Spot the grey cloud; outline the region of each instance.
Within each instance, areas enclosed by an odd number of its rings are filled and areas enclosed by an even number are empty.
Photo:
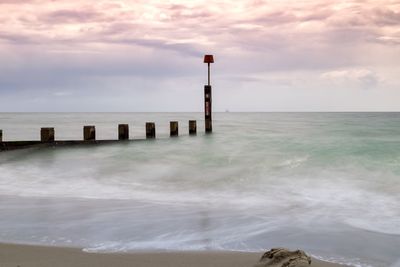
[[[126,22],[114,22],[116,23],[111,23],[106,26],[102,31],[101,34],[105,35],[105,36],[122,34],[131,33],[136,33],[140,27],[142,25],[136,24],[138,23]]]
[[[342,28],[348,28],[359,27],[363,28],[372,27],[394,27],[400,25],[400,15],[399,10],[394,10],[390,7],[383,6],[378,8],[371,8],[365,7],[361,4],[357,6],[353,6],[343,10],[336,12],[336,17],[334,12],[327,22],[327,25],[331,27]]]
[[[280,25],[284,24],[291,23],[298,21],[298,17],[291,13],[287,11],[275,11],[277,12],[267,13],[263,14],[263,15],[256,18],[255,19],[247,20],[247,22],[257,24],[255,25],[268,26]]]
[[[395,12],[395,11],[388,8],[384,9],[385,8],[378,8],[380,9],[375,9],[371,12],[372,14],[372,18],[374,23],[379,26],[396,26],[400,25],[400,13],[399,11]]]
[[[334,13],[331,9],[322,9],[318,11],[320,12],[309,14],[299,18],[301,22],[302,21],[324,21],[330,18]]]
[[[213,16],[212,12],[208,11],[207,8],[200,8],[196,7],[196,8],[189,7],[183,4],[169,4],[167,5],[162,5],[162,8],[167,10],[170,11],[170,12],[172,19],[193,19],[202,18],[204,19]]]
[[[38,2],[38,0],[0,0],[0,4],[14,4],[12,5],[19,4],[25,4],[34,2]]]
[[[369,28],[360,28],[357,27],[353,28],[339,28],[328,30],[324,36],[325,40],[323,41],[333,44],[337,44],[354,43],[352,44],[367,42],[371,42],[379,36],[379,31]]]
[[[347,69],[345,70],[337,70],[326,72],[320,76],[324,79],[330,81],[334,84],[338,84],[341,86],[354,86],[359,87],[363,89],[369,89],[378,87],[378,86],[381,81],[377,73],[371,70],[367,69]]]
[[[103,18],[103,14],[93,10],[88,10],[84,11],[78,10],[58,10],[53,12],[52,12],[42,16],[38,19],[48,22],[47,23],[59,24],[57,23],[81,23],[93,21],[93,20],[98,21],[98,20]]]
[[[371,73],[367,73],[358,77],[359,82],[361,83],[363,88],[368,89],[377,87],[379,83],[379,78],[375,75],[377,74]]]
[[[400,32],[396,32],[398,33],[393,33],[393,35],[389,36],[387,35],[379,36],[372,41],[379,43],[387,45],[394,45],[396,46],[400,44]]]
[[[143,33],[143,25],[138,24],[134,23],[126,23],[114,22],[116,23],[111,23],[101,31],[93,35],[86,38],[86,41],[98,41],[106,43],[125,44],[130,44],[139,45],[145,47],[151,47],[157,49],[171,50],[184,55],[190,56],[197,57],[202,55],[204,51],[200,48],[198,44],[185,42],[177,43],[173,43],[170,41],[165,39],[148,38],[150,37],[145,38],[141,37],[141,30]],[[161,28],[160,31],[170,31],[170,29],[166,30]]]
[[[139,45],[144,47],[167,50],[171,50],[180,54],[195,57],[200,57],[203,55],[204,51],[199,48],[196,48],[196,44],[186,43],[167,43],[166,41],[160,40],[129,38],[119,38],[112,40],[107,40],[104,42],[123,44],[130,44]]]
[[[31,36],[24,35],[20,34],[12,33],[1,32],[0,30],[0,40],[2,39],[16,44],[20,44],[35,43],[35,39]]]
[[[70,54],[66,52],[59,52],[53,53],[47,47],[43,52],[40,48],[35,49],[21,47],[21,54],[3,58],[8,64],[15,67],[0,66],[0,91],[29,90],[47,89],[52,90],[55,88],[72,90],[73,91],[83,87],[90,87],[90,84],[97,85],[102,83],[115,77],[122,80],[140,78],[154,80],[161,80],[173,78],[195,76],[202,72],[200,70],[202,57],[182,57],[168,50],[158,50],[153,52],[153,57],[141,56],[142,50],[138,45],[131,47],[125,47],[123,51],[103,51],[91,54],[87,53]],[[29,58],[24,56],[29,54]]]
[[[293,24],[301,22],[314,21],[324,21],[335,15],[335,13],[329,6],[320,4],[312,4],[307,10],[306,14],[299,14],[298,9],[289,7],[284,10],[271,11],[267,11],[263,14],[251,19],[244,20],[243,22],[253,24],[269,27],[274,26],[282,26],[286,24]],[[255,8],[258,9],[268,4],[263,3],[255,4]]]

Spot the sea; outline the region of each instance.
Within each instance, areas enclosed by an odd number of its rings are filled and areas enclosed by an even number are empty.
[[[132,141],[104,145],[37,148],[0,152],[0,242],[9,243],[78,247],[89,253],[108,252],[159,251],[247,251],[262,252],[274,247],[301,249],[319,259],[356,266],[400,266],[400,113],[242,113],[226,112],[213,114],[213,134],[204,134],[204,119],[202,113],[0,113],[0,127],[3,131],[3,140],[40,140],[40,127],[55,127],[57,140],[82,140],[83,125],[95,125],[97,139],[117,139],[118,123],[129,123]],[[156,140],[145,140],[145,122],[156,122]],[[169,121],[178,121],[180,137],[169,138]],[[195,137],[188,134],[188,120],[197,120],[198,133]]]

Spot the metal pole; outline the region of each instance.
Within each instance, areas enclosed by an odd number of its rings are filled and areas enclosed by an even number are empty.
[[[212,131],[212,95],[212,89],[211,85],[206,85],[204,89],[205,100],[204,105],[205,103],[205,129],[206,133],[211,133]]]
[[[208,63],[208,86],[210,86],[210,63]]]
[[[205,55],[204,58],[204,63],[207,63],[208,69],[208,85],[205,85],[204,90],[204,98],[205,118],[205,132],[207,133],[211,133],[212,131],[212,98],[211,93],[212,95],[212,90],[210,80],[210,63],[214,63],[213,55]]]

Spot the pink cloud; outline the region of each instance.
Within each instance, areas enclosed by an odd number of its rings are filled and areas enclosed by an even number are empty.
[[[249,83],[261,93],[268,85],[271,90],[282,88],[316,87],[323,72],[323,86],[336,83],[343,87],[379,88],[383,80],[397,89],[400,36],[400,4],[390,0],[351,0],[347,1],[303,0],[243,0],[193,1],[175,0],[171,1],[153,0],[68,0],[0,0],[0,59],[0,94],[6,90],[10,95],[19,90],[30,91],[35,97],[41,89],[45,93],[70,92],[74,95],[87,94],[91,96],[101,88],[106,92],[117,92],[119,88],[138,93],[155,88],[161,90],[176,89],[178,81],[185,84],[184,89],[197,87],[204,69],[201,58],[204,53],[214,53],[216,57],[215,72],[219,77],[215,81],[224,84],[218,88],[228,95],[230,89],[243,85],[245,89]],[[257,95],[254,100],[263,99]]]
[[[224,57],[264,59],[279,68],[283,67],[294,68],[307,67],[312,62],[312,67],[329,67],[334,62],[339,62],[335,54],[341,51],[343,57],[348,59],[336,64],[349,64],[349,60],[357,64],[357,47],[369,44],[390,46],[397,45],[399,34],[400,6],[389,0],[345,1],[328,1],[317,0],[304,2],[282,1],[219,1],[205,5],[203,1],[176,1],[167,4],[163,1],[98,1],[94,2],[85,0],[75,1],[25,1],[22,6],[19,1],[0,1],[7,4],[0,10],[0,40],[25,45],[65,46],[65,49],[79,49],[91,47],[95,49],[111,49],[119,45],[137,45],[154,49],[164,49],[183,54],[196,56],[206,51],[218,51]],[[343,44],[349,44],[346,50],[336,49]],[[265,64],[261,63],[259,68],[265,68]]]

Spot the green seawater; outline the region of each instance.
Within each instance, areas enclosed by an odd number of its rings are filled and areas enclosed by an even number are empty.
[[[302,249],[319,258],[358,266],[399,266],[400,254],[400,113],[214,113],[214,134],[204,135],[203,113],[0,113],[0,124],[5,140],[38,140],[40,127],[55,127],[57,140],[82,139],[82,125],[96,125],[97,137],[101,139],[116,139],[118,123],[129,123],[132,138],[143,139],[145,121],[156,121],[157,140],[132,142],[100,146],[32,149],[0,153],[0,242],[71,246],[78,246],[92,252],[106,251],[111,252],[143,250],[225,250],[260,251],[279,246]],[[172,119],[179,121],[180,138],[169,138],[169,123]],[[198,136],[188,136],[188,119],[198,120]]]

